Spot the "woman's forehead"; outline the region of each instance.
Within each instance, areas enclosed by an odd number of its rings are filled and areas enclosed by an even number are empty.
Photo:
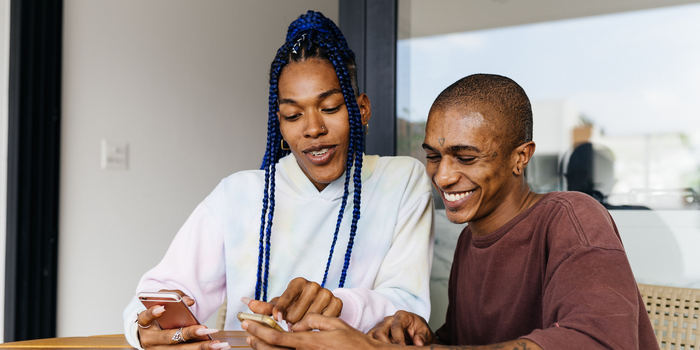
[[[279,78],[279,83],[278,87],[280,96],[284,95],[315,94],[333,89],[340,89],[339,81],[333,66],[327,60],[313,59],[309,59],[304,61],[289,63],[282,71]]]

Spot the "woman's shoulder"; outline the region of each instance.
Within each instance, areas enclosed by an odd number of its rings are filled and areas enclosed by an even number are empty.
[[[431,185],[423,164],[415,158],[403,156],[372,156],[377,157],[372,176],[373,180],[384,184],[382,188],[394,187],[398,190],[418,193],[429,192]]]
[[[378,158],[376,162],[376,168],[383,171],[398,172],[396,173],[407,172],[407,173],[416,172],[421,174],[425,174],[425,167],[420,161],[415,158],[407,156],[372,156]]]
[[[218,185],[216,190],[228,192],[233,191],[238,192],[261,188],[264,184],[265,178],[265,174],[263,170],[242,170],[234,173],[222,179]]]

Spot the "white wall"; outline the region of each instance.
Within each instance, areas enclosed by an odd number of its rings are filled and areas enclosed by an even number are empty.
[[[173,236],[194,208],[216,185],[221,178],[240,170],[258,168],[264,151],[268,92],[267,71],[277,49],[283,42],[288,24],[308,9],[319,10],[335,21],[338,17],[338,2],[325,0],[277,1],[273,0],[201,1],[171,0],[65,0],[64,15],[62,142],[60,209],[58,312],[58,336],[71,336],[122,333],[122,311],[133,295],[139,277],[160,260]],[[128,170],[100,170],[100,144],[102,139],[129,145]]]
[[[0,0],[0,302],[0,315],[4,315],[4,297],[6,234],[6,229],[7,179],[8,114],[8,90],[9,56],[9,35],[10,13],[10,0]],[[0,320],[0,343],[4,341],[4,316]]]

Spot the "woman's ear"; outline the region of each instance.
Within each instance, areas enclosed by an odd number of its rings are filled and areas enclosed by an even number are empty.
[[[530,141],[521,145],[514,150],[514,152],[517,158],[516,163],[513,169],[514,175],[518,176],[522,175],[526,167],[533,155],[535,151],[536,146],[534,141]]]
[[[362,122],[363,125],[367,125],[371,116],[371,104],[368,96],[364,93],[357,97],[357,102],[359,110],[360,110]]]

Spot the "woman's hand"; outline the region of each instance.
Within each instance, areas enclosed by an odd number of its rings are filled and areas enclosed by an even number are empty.
[[[247,338],[247,343],[255,349],[261,350],[293,348],[298,350],[311,349],[380,349],[383,344],[367,336],[336,317],[330,317],[309,313],[299,322],[291,327],[294,332],[282,332],[265,326],[258,322],[246,320],[242,324],[243,329],[251,335]],[[321,332],[310,332],[316,329]]]
[[[290,323],[294,324],[298,322],[308,313],[315,313],[327,316],[338,317],[342,310],[343,304],[341,300],[333,295],[328,289],[323,288],[317,283],[298,277],[291,281],[283,294],[279,297],[273,298],[269,303],[243,298],[242,301],[247,304],[251,311],[258,314],[270,315],[278,321],[285,320]]]
[[[177,331],[177,329],[163,330],[154,322],[165,312],[165,307],[161,305],[156,305],[140,313],[137,319],[140,343],[144,349],[164,349],[173,348],[176,344],[178,349],[197,349],[201,350],[210,349],[226,349],[230,348],[228,343],[222,343],[218,341],[208,341],[188,343],[180,342],[172,339]],[[181,330],[182,337],[185,341],[218,332],[218,330],[209,329],[205,326],[201,325],[183,327]],[[194,305],[194,300],[179,290],[161,290],[161,292],[174,292],[180,295],[188,306]]]
[[[413,345],[422,346],[437,343],[437,338],[430,329],[425,319],[418,315],[408,312],[400,310],[393,316],[388,316],[367,333],[372,338],[388,343],[404,345]]]

